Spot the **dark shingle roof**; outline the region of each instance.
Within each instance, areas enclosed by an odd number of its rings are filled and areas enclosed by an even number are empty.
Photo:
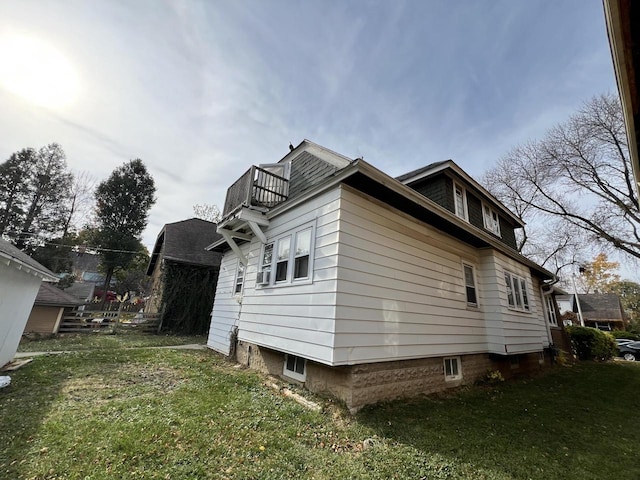
[[[294,198],[323,180],[337,171],[337,167],[319,158],[308,152],[303,152],[291,161],[291,167],[289,193],[288,199]]]
[[[77,298],[44,281],[41,285],[35,300],[35,305],[42,306],[74,306],[81,303]]]
[[[616,320],[623,320],[623,312],[619,297],[615,294],[579,294],[578,297],[580,302],[580,306],[584,316],[589,319],[595,320],[599,319]]]
[[[220,265],[221,256],[219,253],[205,250],[205,248],[222,237],[216,231],[217,224],[200,219],[193,218],[187,220],[166,224],[158,236],[147,271],[147,276],[152,273],[161,250],[164,246],[163,255],[164,259],[187,264],[216,267]]]
[[[93,299],[95,287],[95,284],[88,282],[84,283],[75,283],[70,286],[64,290],[68,294],[80,301],[84,303],[86,301],[90,301]]]
[[[46,276],[56,278],[55,274],[35,260],[8,242],[0,238],[0,256],[8,257],[13,259],[20,263],[21,263]]]
[[[449,161],[448,159],[443,161],[435,162],[428,165],[412,171],[406,173],[396,177],[396,180],[403,182],[408,179],[435,168]]]

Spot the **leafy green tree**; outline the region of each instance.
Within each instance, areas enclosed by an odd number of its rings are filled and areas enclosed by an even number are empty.
[[[640,284],[627,280],[623,280],[614,282],[608,285],[606,291],[617,294],[619,296],[623,306],[632,324],[634,324],[638,327],[640,327]]]
[[[127,292],[135,291],[136,293],[144,295],[147,290],[150,279],[146,274],[146,270],[149,263],[150,257],[147,249],[140,243],[140,250],[135,256],[131,262],[126,268],[119,269],[113,274],[116,280],[115,291],[119,294],[123,295]]]
[[[155,182],[140,159],[134,159],[115,169],[109,178],[99,184],[95,192],[96,208],[96,218],[95,245],[100,248],[101,264],[105,272],[105,281],[103,290],[106,294],[115,270],[125,268],[133,261],[141,246],[140,237],[147,224],[149,210],[155,202]]]
[[[37,151],[31,148],[24,149],[14,154],[0,166],[0,231],[12,237],[17,247],[23,250],[33,250],[43,238],[51,238],[62,229],[67,215],[69,195],[73,176],[67,169],[65,153],[58,144],[52,143]]]
[[[35,166],[37,153],[33,148],[28,148],[12,154],[9,159],[0,165],[0,233],[6,233],[15,235],[20,229],[21,220],[24,216],[27,204],[29,200],[29,185]]]

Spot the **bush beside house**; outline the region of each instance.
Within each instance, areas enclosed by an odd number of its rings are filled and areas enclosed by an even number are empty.
[[[598,329],[589,327],[575,326],[566,327],[566,330],[569,335],[573,352],[580,360],[605,360],[610,359],[615,356],[617,352],[617,348],[615,340],[613,336]]]

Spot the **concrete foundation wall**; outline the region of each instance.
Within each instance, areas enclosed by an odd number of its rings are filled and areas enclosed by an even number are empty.
[[[439,392],[450,388],[473,383],[481,379],[491,370],[499,370],[505,378],[535,373],[550,364],[546,357],[541,365],[538,352],[509,357],[486,354],[460,355],[462,380],[445,381],[443,357],[439,357],[334,367],[307,361],[305,387],[312,392],[331,395],[343,401],[351,411],[356,411],[366,405],[403,398],[409,398]],[[284,354],[273,350],[245,342],[238,342],[236,357],[239,363],[253,369],[283,378],[294,383],[301,383],[283,376]]]

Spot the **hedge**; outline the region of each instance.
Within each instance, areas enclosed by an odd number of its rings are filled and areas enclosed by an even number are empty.
[[[566,330],[571,340],[572,352],[581,360],[606,360],[614,357],[617,353],[617,346],[613,336],[598,329],[589,327],[575,326],[569,326]]]

